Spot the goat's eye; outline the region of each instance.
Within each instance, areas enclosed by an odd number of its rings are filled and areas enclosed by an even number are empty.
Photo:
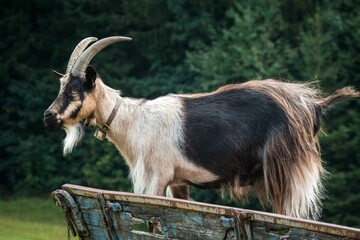
[[[77,90],[72,90],[71,92],[72,94],[76,94],[77,92]]]

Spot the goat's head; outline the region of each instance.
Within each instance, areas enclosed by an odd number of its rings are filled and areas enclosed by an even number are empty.
[[[52,128],[62,128],[66,130],[67,135],[64,141],[64,154],[70,153],[72,149],[82,137],[82,128],[79,122],[92,117],[96,106],[96,100],[94,95],[95,83],[97,76],[97,74],[93,67],[89,66],[89,64],[93,57],[100,51],[107,46],[115,42],[132,40],[130,39],[132,38],[116,36],[117,37],[109,37],[97,41],[97,38],[92,37],[86,38],[77,45],[70,57],[65,74],[61,74],[55,71],[54,72],[56,76],[60,78],[60,90],[58,96],[50,106],[44,113],[44,120],[45,126]],[[96,42],[88,48],[86,47],[93,42]]]

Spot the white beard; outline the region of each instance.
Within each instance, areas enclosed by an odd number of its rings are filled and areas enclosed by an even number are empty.
[[[63,142],[63,154],[64,156],[72,152],[73,148],[79,143],[82,138],[84,134],[84,131],[82,125],[79,123],[78,123],[74,125],[64,125],[64,127],[63,127],[66,132],[66,136]]]

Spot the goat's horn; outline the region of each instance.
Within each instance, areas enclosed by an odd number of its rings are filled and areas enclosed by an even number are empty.
[[[128,41],[132,40],[132,39],[128,37],[116,36],[112,36],[114,37],[110,37],[102,39],[96,42],[83,52],[76,62],[72,68],[71,73],[75,76],[79,76],[84,73],[86,68],[94,56],[100,51],[107,46],[113,43],[121,41]]]
[[[76,61],[80,56],[89,44],[98,40],[97,38],[93,37],[88,37],[79,42],[78,44],[73,51],[68,62],[66,73],[69,73],[72,67]]]

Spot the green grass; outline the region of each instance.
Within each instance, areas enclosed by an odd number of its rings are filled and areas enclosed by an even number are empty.
[[[65,221],[62,210],[53,203],[50,199],[32,198],[21,198],[23,199],[9,200],[0,200],[0,240],[40,240],[44,239],[60,240],[67,239],[67,230]]]

